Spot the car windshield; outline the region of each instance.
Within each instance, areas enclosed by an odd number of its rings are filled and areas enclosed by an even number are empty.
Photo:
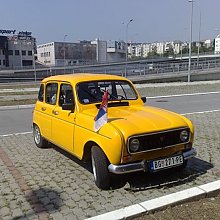
[[[101,102],[104,92],[107,91],[108,93],[108,100],[111,101],[135,100],[138,97],[137,94],[130,83],[126,81],[112,81],[108,80],[110,81],[97,81],[83,82],[78,84],[77,87],[77,93],[79,101],[84,104],[88,104],[97,102]]]

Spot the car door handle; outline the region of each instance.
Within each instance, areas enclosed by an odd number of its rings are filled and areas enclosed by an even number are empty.
[[[42,107],[41,110],[44,111],[47,109],[44,107]]]
[[[54,111],[51,112],[55,115],[58,115],[60,113],[57,111],[52,110]]]

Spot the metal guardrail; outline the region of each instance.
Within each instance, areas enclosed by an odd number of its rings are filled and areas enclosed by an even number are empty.
[[[69,74],[90,72],[91,73],[104,73],[124,76],[127,77],[154,75],[176,73],[176,74],[188,71],[188,60],[164,59],[153,59],[155,60],[136,61],[127,63],[101,64],[97,65],[77,66],[54,67],[48,67],[32,69],[12,70],[0,71],[0,82],[21,81],[33,81],[40,80],[48,76],[62,74],[66,73]],[[191,70],[196,71],[203,71],[213,69],[220,68],[220,57],[209,59],[202,59],[202,57],[198,63],[197,59],[193,59],[191,63]]]

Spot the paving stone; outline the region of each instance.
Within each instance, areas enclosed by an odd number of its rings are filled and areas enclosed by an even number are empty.
[[[20,189],[16,179],[12,174],[4,163],[0,159],[0,206],[4,208],[0,209],[0,219],[3,218],[3,211],[6,218],[13,219],[13,215],[19,215],[23,216],[28,213],[29,209],[31,213],[27,218],[37,219],[38,218],[35,212],[36,205],[40,203],[47,212],[56,218],[71,219],[83,219],[128,206],[143,202],[147,200],[159,197],[213,181],[220,178],[220,112],[202,114],[186,115],[194,123],[196,132],[194,146],[198,151],[198,156],[190,160],[186,169],[182,173],[167,172],[165,171],[158,174],[142,174],[140,173],[126,177],[127,183],[121,187],[106,191],[99,190],[94,184],[92,174],[78,163],[53,148],[41,150],[36,147],[34,143],[32,134],[17,135],[13,135],[9,137],[0,137],[0,149],[3,149],[15,166],[29,188],[27,192]],[[174,94],[187,93],[187,90],[180,86],[178,91],[178,86],[174,88],[169,86],[165,88],[144,87],[140,90],[145,94],[154,95]],[[195,91],[201,92],[203,87],[187,86],[189,93]],[[208,89],[220,91],[220,82],[217,87],[207,86],[204,90],[208,91]],[[18,202],[16,207],[16,204],[13,200]]]
[[[65,203],[68,207],[72,209],[73,208],[77,206],[77,204],[74,200],[70,199],[65,202]]]
[[[66,216],[65,217],[66,220],[78,220],[79,218],[78,219],[76,215],[71,213],[72,214],[69,214]]]
[[[61,214],[57,212],[57,213],[50,214],[50,215],[53,219],[54,220],[59,220],[64,219],[64,216]]]
[[[6,216],[10,214],[10,209],[7,207],[1,207],[0,212],[1,215],[0,216]]]
[[[10,214],[9,216],[5,216],[1,217],[1,220],[11,220],[13,218]]]
[[[17,208],[13,210],[12,211],[12,215],[15,219],[16,218],[23,216],[23,213],[21,209]]]

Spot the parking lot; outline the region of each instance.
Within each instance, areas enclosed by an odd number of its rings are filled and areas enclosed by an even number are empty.
[[[65,153],[61,150],[52,145],[47,149],[38,149],[35,145],[31,133],[23,134],[0,136],[0,185],[1,191],[0,198],[0,215],[2,219],[84,219],[147,200],[206,183],[219,179],[220,175],[220,136],[219,132],[220,128],[220,112],[198,113],[186,116],[194,122],[196,129],[196,135],[194,147],[197,149],[198,153],[197,157],[191,160],[186,169],[181,172],[174,170],[164,171],[160,173],[150,174],[145,173],[131,174],[120,178],[114,185],[114,189],[107,191],[102,191],[97,188],[94,183],[90,165],[82,163],[72,156]]]
[[[6,110],[1,110],[1,117],[8,117],[7,128],[1,129],[0,144],[0,219],[77,219],[84,219],[131,205],[189,188],[214,181],[220,179],[220,110],[215,110],[220,108],[214,105],[219,98],[216,94],[213,100],[215,102],[212,106],[201,100],[208,101],[212,97],[201,95],[200,101],[195,102],[198,109],[202,107],[207,110],[213,109],[215,111],[205,111],[201,112],[195,111],[191,114],[184,115],[192,120],[195,126],[195,141],[194,146],[198,152],[197,157],[190,160],[186,169],[181,172],[175,169],[152,174],[148,173],[139,173],[120,176],[114,184],[114,188],[108,191],[102,191],[97,188],[94,183],[90,164],[85,164],[63,151],[52,145],[46,149],[39,149],[35,146],[32,133],[30,131],[31,117],[30,119],[31,109],[24,110],[23,113],[10,110],[12,115]],[[191,83],[190,85],[178,84],[172,86],[168,85],[137,85],[139,92],[143,95],[147,96],[176,95],[189,93],[216,92],[220,91],[220,82],[202,83]],[[168,98],[154,100],[148,99],[147,103],[164,106],[173,109],[172,102],[177,103],[181,113],[188,112],[189,109],[183,109],[179,104],[183,104],[189,100],[186,95],[186,100],[182,98],[178,100],[174,99],[172,101]],[[23,131],[17,130],[24,121]],[[1,118],[1,125],[2,123],[6,126],[6,122]],[[15,124],[16,115],[20,117]],[[28,128],[27,132],[22,132]],[[5,130],[12,131],[7,133]],[[203,105],[199,105],[202,101]]]

